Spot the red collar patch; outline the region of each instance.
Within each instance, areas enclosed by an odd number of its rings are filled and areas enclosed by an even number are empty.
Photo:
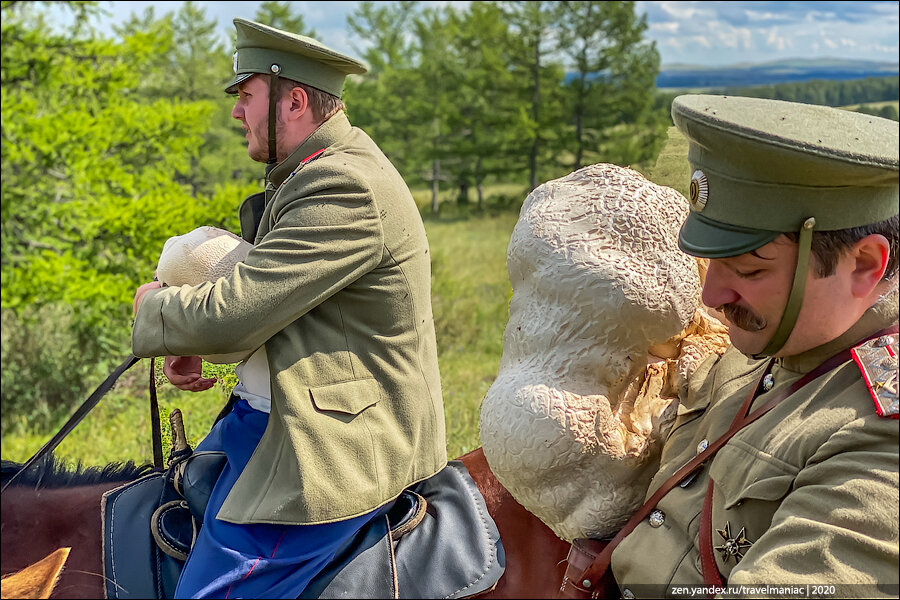
[[[323,152],[324,154],[325,149],[320,149],[302,160],[299,166],[301,167],[312,161],[319,157]]]

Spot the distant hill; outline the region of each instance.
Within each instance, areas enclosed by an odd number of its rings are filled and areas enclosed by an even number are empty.
[[[661,89],[672,88],[682,89],[736,87],[754,86],[792,82],[802,82],[816,79],[835,80],[846,80],[870,77],[884,77],[900,74],[900,63],[837,59],[791,59],[757,64],[743,63],[720,67],[680,64],[662,65],[657,81],[657,87]]]

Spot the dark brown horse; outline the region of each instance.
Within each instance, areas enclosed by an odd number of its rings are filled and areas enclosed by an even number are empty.
[[[0,569],[4,575],[18,571],[35,563],[61,547],[72,547],[64,570],[51,598],[104,598],[101,537],[100,500],[104,492],[149,472],[150,467],[137,467],[129,463],[125,465],[111,465],[103,469],[91,468],[72,473],[48,465],[21,483],[17,480],[2,495]],[[480,448],[461,457],[484,497],[489,512],[496,522],[506,554],[506,571],[495,588],[479,598],[553,598],[561,580],[569,544],[557,538],[549,528],[522,507],[496,479],[490,470]],[[10,477],[18,466],[4,462],[3,482]]]

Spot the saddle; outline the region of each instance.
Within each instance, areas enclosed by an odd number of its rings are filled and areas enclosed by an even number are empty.
[[[452,461],[436,475],[406,489],[384,513],[375,517],[339,550],[332,562],[311,581],[300,598],[464,598],[492,590],[505,570],[505,556],[496,525],[487,512],[486,504],[465,466],[460,461]],[[104,566],[107,598],[172,598],[182,568],[198,532],[209,496],[225,461],[223,452],[190,452],[189,448],[182,457],[171,460],[168,471],[153,473],[103,494],[102,506]]]

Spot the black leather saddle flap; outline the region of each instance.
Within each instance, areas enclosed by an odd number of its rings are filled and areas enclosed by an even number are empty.
[[[155,511],[165,497],[167,481],[164,473],[154,473],[104,493],[101,503],[103,526],[103,559],[106,578],[105,591],[106,598],[126,599],[135,598],[171,598],[183,563],[161,552],[152,537],[150,523]]]
[[[462,462],[452,460],[440,473],[414,486],[413,490],[426,499],[430,508],[420,524],[396,542],[395,551],[400,598],[464,598],[492,589],[505,571],[505,556],[497,527],[489,514],[483,497]]]
[[[496,525],[488,514],[484,500],[464,465],[458,461],[452,461],[436,475],[408,489],[425,499],[427,509],[419,524],[396,540],[388,535],[388,527],[396,532],[404,523],[388,523],[383,516],[372,520],[335,558],[330,565],[309,584],[300,598],[464,598],[492,589],[505,570],[505,556]]]

